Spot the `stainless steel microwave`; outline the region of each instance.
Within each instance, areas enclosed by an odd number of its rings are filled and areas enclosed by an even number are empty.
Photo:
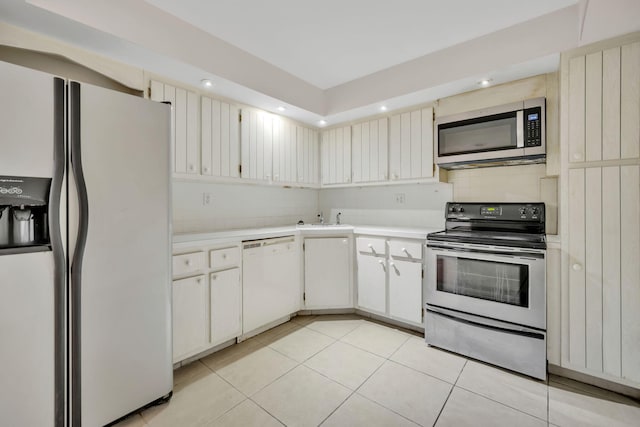
[[[545,98],[537,98],[490,108],[443,117],[436,119],[436,161],[441,168],[449,169],[535,163],[544,163],[546,159]]]

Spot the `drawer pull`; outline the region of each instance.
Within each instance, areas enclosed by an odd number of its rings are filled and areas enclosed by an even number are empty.
[[[188,258],[185,262],[186,265],[188,266],[192,266],[193,264],[193,262],[189,259]]]

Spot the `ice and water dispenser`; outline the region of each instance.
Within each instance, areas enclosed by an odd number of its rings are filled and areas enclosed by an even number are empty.
[[[50,245],[48,225],[48,203],[51,180],[47,178],[0,176],[0,250],[36,246],[46,246]]]

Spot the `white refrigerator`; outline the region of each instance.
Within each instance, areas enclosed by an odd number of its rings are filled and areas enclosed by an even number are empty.
[[[169,400],[173,389],[171,344],[170,219],[170,106],[87,84],[82,84],[0,61],[0,323],[0,424],[10,426],[98,426],[109,424],[145,406]]]

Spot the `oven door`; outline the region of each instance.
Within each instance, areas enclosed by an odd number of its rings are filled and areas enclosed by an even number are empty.
[[[541,329],[546,329],[546,267],[544,250],[503,247],[484,245],[430,241],[427,246],[426,267],[426,300],[427,304]]]

